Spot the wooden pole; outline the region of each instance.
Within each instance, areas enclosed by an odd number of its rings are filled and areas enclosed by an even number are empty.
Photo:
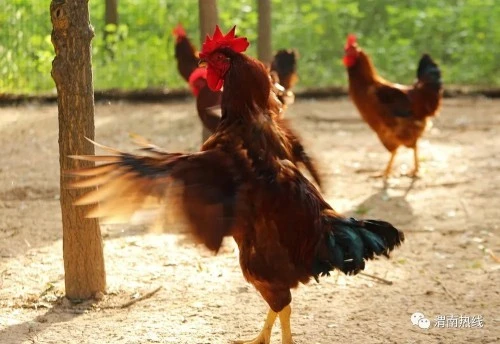
[[[201,43],[202,45],[207,34],[212,35],[214,31],[215,27],[218,23],[217,0],[198,0],[199,8],[199,16],[200,38]],[[210,132],[203,126],[202,133],[202,140],[204,143],[209,136],[210,136]]]
[[[73,300],[83,300],[102,295],[106,287],[106,281],[102,240],[98,220],[85,218],[87,207],[73,207],[73,201],[90,190],[81,190],[69,189],[66,185],[65,171],[90,166],[94,163],[67,158],[72,154],[94,155],[94,146],[84,138],[94,138],[94,103],[91,58],[91,41],[94,35],[89,19],[88,0],[51,0],[50,11],[53,28],[51,36],[56,55],[52,64],[52,76],[56,85],[58,96],[59,141],[60,165],[60,200],[62,216],[63,238],[63,257],[64,261],[66,296]]]
[[[272,59],[272,52],[271,29],[271,0],[258,0],[258,38],[257,49],[258,59],[262,62],[268,66],[270,66]]]

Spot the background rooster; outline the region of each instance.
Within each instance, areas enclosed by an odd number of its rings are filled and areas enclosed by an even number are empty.
[[[218,251],[224,236],[232,235],[239,248],[239,260],[244,277],[255,286],[270,307],[264,328],[255,340],[241,343],[269,343],[273,324],[278,316],[281,322],[282,344],[293,344],[290,322],[291,289],[336,269],[348,274],[355,274],[364,268],[365,261],[377,255],[386,255],[403,241],[403,234],[387,222],[370,220],[361,221],[341,217],[326,203],[319,192],[287,158],[291,153],[283,132],[275,120],[274,108],[270,106],[271,83],[266,69],[263,64],[243,54],[249,44],[245,37],[235,37],[235,27],[225,36],[217,26],[213,38],[207,37],[200,55],[207,63],[207,84],[214,92],[222,89],[222,119],[214,134],[204,143],[200,152],[189,154],[164,152],[153,146],[144,147],[142,154],[129,154],[106,148],[112,154],[105,156],[79,156],[75,158],[105,162],[100,166],[74,171],[74,175],[87,177],[72,184],[76,187],[100,186],[77,201],[79,205],[99,203],[88,215],[113,220],[128,220],[142,211],[160,213],[175,206],[180,210],[196,238],[212,250]]]
[[[182,77],[187,81],[193,94],[196,98],[196,104],[198,115],[204,127],[213,132],[219,123],[220,115],[217,109],[220,104],[221,91],[214,92],[207,87],[206,80],[206,68],[202,68],[198,66],[199,61],[198,52],[187,36],[185,29],[180,24],[173,30],[173,34],[176,40],[175,47],[175,55],[177,62],[177,68]]]
[[[297,64],[298,54],[296,50],[292,49],[281,49],[276,52],[270,67],[270,73],[274,82],[282,86],[282,90],[277,95],[280,102],[286,106],[293,104],[295,96],[292,91],[292,89],[298,80],[297,71]]]
[[[411,175],[416,176],[419,169],[419,165],[417,141],[425,130],[428,118],[435,115],[440,106],[442,95],[441,73],[438,65],[425,53],[420,60],[417,70],[417,81],[411,86],[407,86],[391,83],[378,75],[368,55],[358,46],[354,35],[348,35],[345,47],[344,65],[346,66],[349,80],[349,95],[364,119],[377,134],[382,143],[391,154],[388,164],[383,174],[385,179],[389,176],[398,147],[402,145],[414,149],[414,169]]]
[[[186,31],[180,23],[173,29],[172,33],[174,36],[176,41],[174,46],[175,50],[175,55],[177,62],[177,68],[181,76],[188,82],[190,77],[194,70],[198,68],[198,64],[199,60],[198,53],[196,49],[187,36]]]

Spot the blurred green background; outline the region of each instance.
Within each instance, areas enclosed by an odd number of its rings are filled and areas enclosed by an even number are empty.
[[[295,47],[300,51],[299,74],[299,88],[346,85],[346,73],[341,61],[346,33],[353,32],[358,35],[358,42],[371,56],[380,74],[390,80],[408,84],[414,80],[417,61],[421,53],[428,52],[442,65],[445,84],[492,86],[500,86],[500,5],[497,0],[410,0],[400,1],[378,0],[272,0],[273,49]],[[151,87],[184,88],[185,84],[178,74],[173,53],[174,40],[171,34],[172,28],[179,22],[183,23],[194,43],[198,46],[198,6],[195,0],[118,0],[119,26],[104,25],[105,0],[90,0],[91,23],[94,27],[93,54],[94,81],[96,89],[120,88],[125,89],[141,89]],[[48,1],[10,0],[4,2],[0,14],[0,93],[40,93],[54,90],[54,84],[50,76],[51,63],[54,53],[50,39],[51,27]],[[219,17],[222,28],[227,29],[236,23],[239,35],[246,35],[253,44],[247,52],[255,57],[257,32],[257,12],[255,0],[218,0]],[[116,33],[104,39],[105,30]]]

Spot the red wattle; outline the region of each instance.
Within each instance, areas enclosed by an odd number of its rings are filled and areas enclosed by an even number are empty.
[[[211,68],[207,68],[207,83],[209,87],[212,91],[218,91],[222,88],[223,84],[223,80],[220,76],[215,70]]]
[[[196,68],[191,74],[188,81],[192,92],[194,96],[198,96],[200,89],[200,88],[202,84],[203,86],[204,82],[198,82],[199,79],[207,80],[207,68],[205,68],[199,67],[201,68]]]

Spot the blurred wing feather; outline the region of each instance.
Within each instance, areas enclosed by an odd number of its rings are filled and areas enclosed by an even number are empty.
[[[106,163],[108,164],[103,164],[98,166],[87,168],[81,168],[77,170],[67,171],[66,174],[68,175],[85,177],[86,176],[91,176],[95,177],[101,174],[103,174],[111,171],[115,169],[115,167],[113,163]]]
[[[93,168],[87,168],[71,171],[67,174],[83,178],[69,183],[70,188],[98,187],[76,200],[75,205],[83,205],[96,204],[86,216],[91,217],[98,217],[107,222],[126,222],[139,219],[154,220],[171,210],[180,210],[196,238],[212,250],[217,251],[221,244],[223,237],[229,234],[234,221],[237,186],[237,170],[228,154],[215,150],[192,154],[166,153],[151,145],[140,150],[138,154],[129,154],[116,151],[117,155],[97,156],[74,156],[75,159],[105,162]]]

